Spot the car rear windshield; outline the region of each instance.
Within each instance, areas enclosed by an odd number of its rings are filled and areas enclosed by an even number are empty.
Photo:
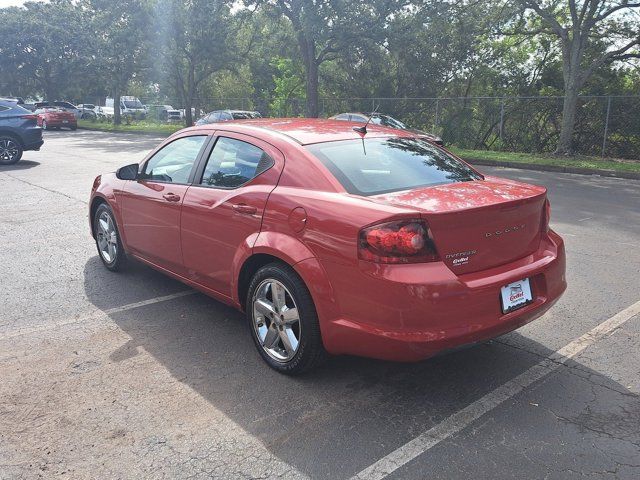
[[[331,172],[349,193],[367,196],[434,185],[482,179],[483,178],[466,165],[422,139],[392,137],[394,138],[375,138],[329,142],[308,145],[307,147]]]

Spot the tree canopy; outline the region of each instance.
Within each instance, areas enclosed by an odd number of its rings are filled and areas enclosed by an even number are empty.
[[[563,103],[557,115],[548,112],[543,128],[530,122],[519,130],[524,134],[535,131],[540,140],[526,148],[571,153],[577,140],[591,134],[583,130],[579,95],[640,95],[640,3],[629,0],[419,0],[372,0],[368,2],[348,0],[169,0],[53,0],[48,3],[28,2],[22,7],[0,8],[0,94],[53,100],[66,99],[97,104],[96,99],[133,93],[155,103],[173,103],[186,110],[187,123],[191,123],[191,109],[223,107],[255,108],[276,114],[317,116],[345,109],[370,110],[377,102],[340,100],[351,98],[462,98],[460,106],[447,120],[464,126],[449,134],[449,141],[463,141],[470,110],[481,108],[465,98],[529,96],[561,97]],[[508,135],[495,136],[497,118],[517,118],[523,108],[494,101],[478,130],[487,131],[473,140],[486,148],[508,147]],[[410,104],[400,112],[417,125],[448,127],[440,121],[442,104],[432,103],[422,109]],[[251,98],[239,105],[216,105],[214,98]],[[382,104],[382,108],[400,110],[399,102]],[[539,109],[534,114],[541,117],[546,114]]]

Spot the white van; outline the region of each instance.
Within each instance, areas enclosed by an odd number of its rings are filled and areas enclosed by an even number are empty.
[[[144,106],[137,97],[131,96],[120,96],[120,111],[122,116],[128,116],[141,119],[145,118],[146,112]],[[114,99],[107,96],[105,103],[105,108],[113,110],[114,108]]]

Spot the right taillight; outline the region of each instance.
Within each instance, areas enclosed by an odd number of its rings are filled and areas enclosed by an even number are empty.
[[[379,263],[410,263],[433,262],[440,259],[432,239],[426,221],[411,219],[384,223],[364,228],[359,232],[358,247],[358,254],[360,259]]]

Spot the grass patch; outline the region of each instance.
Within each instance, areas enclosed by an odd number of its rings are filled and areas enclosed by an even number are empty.
[[[120,125],[114,125],[113,123],[92,121],[88,120],[78,120],[78,127],[83,129],[113,132],[151,133],[169,135],[185,127],[183,125],[173,124],[162,124],[145,121],[135,121],[128,125],[124,123]]]
[[[640,161],[584,156],[563,157],[541,154],[532,154],[512,152],[504,152],[480,150],[470,150],[451,147],[451,151],[462,158],[472,163],[476,160],[480,161],[485,160],[500,163],[510,162],[543,165],[550,165],[562,167],[583,168],[601,170],[610,170],[622,172],[640,172]]]

